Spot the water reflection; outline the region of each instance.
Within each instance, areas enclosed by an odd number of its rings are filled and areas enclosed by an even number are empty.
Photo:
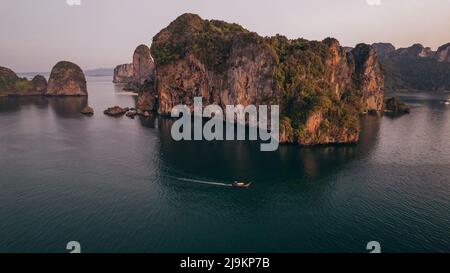
[[[49,103],[51,108],[57,116],[64,118],[79,118],[81,110],[88,105],[88,97],[52,97],[47,99]]]
[[[138,118],[140,123],[142,126],[147,128],[154,129],[158,128],[159,121],[156,115],[152,115],[149,117],[145,117],[139,116],[135,117]]]
[[[80,118],[80,112],[84,107],[88,105],[88,97],[55,97],[33,96],[28,97],[0,97],[0,112],[5,113],[12,112],[16,112],[26,107],[32,106],[38,109],[45,109],[49,106],[58,117],[65,118]]]
[[[363,157],[368,154],[376,143],[380,124],[380,117],[372,116],[367,116],[362,119],[363,130],[358,144],[316,147],[301,147],[294,145],[281,145],[276,152],[260,152],[260,142],[252,141],[183,141],[179,142],[173,141],[170,133],[173,120],[157,117],[153,115],[147,118],[136,117],[142,126],[151,129],[156,129],[159,135],[160,143],[159,148],[166,166],[168,166],[171,172],[177,172],[183,175],[231,181],[237,179],[256,180],[293,180],[317,178],[322,176],[331,175],[354,159]],[[88,104],[88,97],[2,97],[0,101],[0,112],[13,112],[18,111],[23,107],[33,106],[39,109],[49,108],[57,116],[63,118],[81,118],[80,110]]]
[[[46,98],[41,96],[31,96],[29,97],[0,97],[0,112],[4,113],[13,112],[19,111],[21,108],[29,106],[35,106],[38,108],[43,108],[47,107],[48,102]]]
[[[271,181],[309,179],[332,175],[334,171],[338,170],[353,160],[367,156],[376,144],[378,132],[380,128],[380,117],[372,116],[367,116],[362,119],[363,131],[358,144],[309,147],[301,147],[294,145],[281,145],[276,152],[261,152],[259,143],[254,141],[183,141],[177,142],[172,140],[170,133],[172,121],[167,119],[158,120],[160,139],[160,152],[166,166],[170,166],[169,174],[173,176],[177,172],[183,175],[229,181],[236,179]]]

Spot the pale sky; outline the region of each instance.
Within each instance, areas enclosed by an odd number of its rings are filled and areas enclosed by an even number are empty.
[[[358,43],[391,42],[397,47],[407,47],[414,43],[421,43],[434,49],[443,44],[450,42],[450,0],[258,0],[81,0],[81,6],[71,6],[66,3],[75,0],[0,0],[0,66],[6,66],[18,72],[36,72],[49,71],[58,60],[67,60],[75,62],[85,69],[104,67],[113,67],[118,64],[130,62],[135,47],[141,43],[151,44],[152,37],[178,16],[186,12],[196,13],[206,19],[218,19],[237,23],[264,36],[269,36],[279,33],[291,38],[301,37],[312,40],[321,40],[329,36],[337,38],[344,46],[353,46]]]

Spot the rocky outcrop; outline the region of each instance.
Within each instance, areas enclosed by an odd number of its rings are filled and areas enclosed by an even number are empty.
[[[81,115],[82,114],[89,116],[93,115],[94,113],[94,109],[92,108],[93,107],[88,106],[84,107],[81,111]]]
[[[85,76],[81,68],[77,65],[73,63],[65,61],[61,61],[56,64],[53,68],[49,79],[47,91],[44,95],[51,96],[88,96]]]
[[[138,98],[136,104],[136,108],[141,110],[144,111],[151,111],[156,112],[158,109],[158,96],[155,89],[155,83],[153,77],[152,79],[147,81],[140,87],[139,92]]]
[[[381,111],[383,106],[384,96],[384,75],[378,60],[376,51],[374,47],[364,44],[359,44],[350,52],[353,56],[355,64],[355,72],[356,88],[362,92],[362,96],[364,111]]]
[[[19,80],[19,78],[14,71],[4,67],[0,67],[0,95],[5,96],[9,95],[16,92],[17,86],[16,88],[16,84]]]
[[[2,82],[2,83],[9,82],[13,81],[18,79],[18,77],[16,73],[12,70],[8,68],[0,66],[0,74]]]
[[[135,110],[128,110],[130,111],[126,112],[126,116],[130,118],[134,119],[137,114],[137,111]]]
[[[116,83],[125,84],[124,90],[139,91],[143,88],[147,88],[149,83],[154,81],[154,76],[155,66],[152,58],[150,53],[150,49],[148,46],[141,44],[135,50],[133,56],[133,62],[130,64],[125,64],[117,66],[114,71],[114,77],[113,82]]]
[[[281,142],[291,142],[305,145],[354,142],[358,140],[360,131],[359,118],[360,113],[368,109],[381,110],[383,103],[383,77],[374,49],[367,45],[361,45],[349,52],[340,46],[337,40],[328,38],[321,42],[300,39],[290,40],[282,36],[264,38],[237,25],[215,20],[204,20],[195,14],[183,14],[154,37],[151,50],[156,66],[156,90],[141,93],[138,99],[143,100],[148,96],[159,99],[156,103],[158,112],[164,115],[169,115],[172,107],[179,104],[186,104],[192,108],[194,96],[202,96],[204,104],[231,105],[280,105],[281,117]]]
[[[390,43],[374,43],[372,45],[376,51],[378,56],[380,59],[388,57],[391,53],[395,52],[396,49],[395,46]]]
[[[121,64],[123,65],[119,65],[114,69],[113,82],[114,83],[118,84],[122,83],[126,84],[133,81],[133,64]]]
[[[153,60],[150,53],[150,49],[148,46],[141,44],[135,50],[133,57],[133,78],[136,84],[143,85],[146,81],[151,79],[153,75],[155,67]]]
[[[33,87],[31,93],[34,95],[43,95],[46,93],[47,89],[47,85],[48,85],[47,81],[45,77],[40,75],[36,75],[32,80],[31,82]]]
[[[121,108],[120,106],[113,106],[115,107],[106,108],[108,109],[104,110],[104,114],[106,115],[115,117],[124,115],[129,109],[125,108]]]
[[[278,100],[275,88],[276,56],[272,49],[263,38],[246,30],[239,26],[219,21],[210,21],[202,20],[199,16],[185,13],[154,37],[152,47],[152,54],[155,60],[157,68],[156,76],[157,88],[156,92],[159,97],[158,113],[163,114],[170,114],[172,107],[180,103],[192,106],[194,96],[202,96],[205,103],[210,104],[214,103],[223,107],[228,104],[240,104],[244,105],[253,104],[269,104]]]
[[[46,92],[47,86],[47,82],[44,76],[39,75],[35,76],[30,82],[28,79],[18,77],[15,72],[10,69],[4,67],[0,67],[0,96],[37,96],[42,95]]]
[[[392,97],[385,100],[384,108],[385,112],[389,113],[398,114],[409,114],[410,112],[410,107],[404,103],[400,101],[397,97]]]

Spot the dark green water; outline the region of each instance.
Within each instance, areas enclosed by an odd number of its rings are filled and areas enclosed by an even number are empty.
[[[450,252],[450,108],[438,102],[446,95],[424,95],[404,96],[405,100],[415,105],[411,115],[396,118],[367,116],[363,121],[364,131],[359,144],[350,146],[304,148],[283,145],[276,153],[260,152],[258,143],[247,142],[175,142],[170,139],[170,121],[152,118],[148,120],[106,117],[101,112],[111,105],[133,106],[135,97],[118,94],[108,78],[89,78],[89,104],[97,111],[93,117],[84,117],[78,112],[88,101],[80,98],[0,98],[0,252],[67,252],[66,245],[68,241],[80,241],[83,252],[366,252],[366,243],[373,240],[380,241],[383,252]],[[178,180],[173,177],[228,183],[237,180],[253,180],[252,188],[245,190]]]

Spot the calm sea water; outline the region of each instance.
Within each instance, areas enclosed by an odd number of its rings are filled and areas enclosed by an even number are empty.
[[[83,252],[366,252],[367,241],[380,241],[383,252],[450,252],[450,107],[440,104],[440,100],[448,95],[417,94],[402,97],[414,106],[412,114],[395,118],[369,116],[363,119],[364,132],[358,145],[305,148],[283,145],[276,153],[259,152],[259,144],[251,142],[173,142],[170,136],[170,121],[155,118],[147,119],[111,118],[102,114],[103,110],[112,105],[134,106],[135,97],[122,93],[110,83],[110,77],[88,78],[89,98],[7,98],[0,98],[0,252],[67,252],[66,245],[68,241],[80,241]],[[252,188],[245,190],[199,182],[230,183],[235,180],[253,180]],[[97,111],[93,117],[85,117],[78,112],[88,103]]]

